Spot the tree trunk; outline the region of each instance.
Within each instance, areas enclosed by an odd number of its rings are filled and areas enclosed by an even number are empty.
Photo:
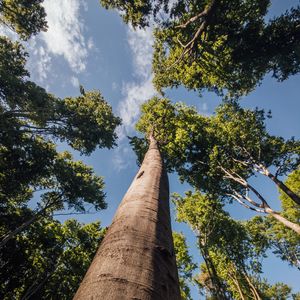
[[[163,162],[156,141],[150,136],[150,145],[140,169],[124,197],[106,234],[74,298],[78,300],[118,300],[122,299],[161,300],[180,300],[179,283],[172,236],[169,207],[169,189],[168,178],[163,166]]]
[[[199,241],[199,248],[202,256],[207,267],[208,272],[214,289],[214,291],[212,291],[218,299],[224,299],[224,300],[228,299],[226,295],[226,292],[224,288],[223,284],[219,278],[219,277],[215,268],[214,264],[211,259],[204,243],[200,240]]]
[[[300,205],[300,198],[297,194],[292,191],[280,180],[268,171],[266,174],[280,189],[290,197],[293,201],[299,205]]]
[[[300,235],[300,225],[299,225],[288,220],[278,213],[269,208],[265,208],[266,213],[267,213],[271,215],[277,220],[283,224],[287,227],[293,230],[298,234]]]
[[[258,291],[251,281],[246,272],[244,270],[245,274],[245,277],[254,295],[254,299],[257,300],[262,300],[260,296]]]

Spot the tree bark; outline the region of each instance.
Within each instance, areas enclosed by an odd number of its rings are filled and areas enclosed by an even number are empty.
[[[270,214],[270,215],[283,224],[287,227],[295,231],[296,233],[300,235],[300,225],[299,225],[288,220],[278,213],[279,212],[274,211],[270,208],[265,208],[266,213]]]
[[[161,300],[180,300],[179,283],[172,236],[169,207],[169,189],[168,178],[163,166],[163,161],[156,142],[153,137],[150,137],[150,145],[140,169],[124,197],[116,213],[112,223],[93,260],[74,298],[78,300],[118,300],[122,299]]]

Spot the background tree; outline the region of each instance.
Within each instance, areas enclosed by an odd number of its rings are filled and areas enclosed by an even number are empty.
[[[46,15],[43,5],[42,7],[43,0],[0,0],[0,23],[4,24],[19,34],[20,37],[25,40],[31,36],[36,34],[42,30],[45,31],[47,28]]]
[[[0,230],[1,298],[10,299],[48,299],[52,297],[59,299],[70,299],[78,286],[103,234],[97,222],[85,226],[71,219],[63,225],[53,219],[54,211],[66,209],[68,213],[82,213],[106,208],[103,178],[96,175],[92,169],[79,161],[74,161],[70,152],[57,152],[55,142],[64,142],[82,154],[89,154],[97,148],[113,148],[116,144],[116,128],[120,123],[120,119],[114,116],[111,107],[104,99],[99,91],[83,91],[79,97],[68,97],[61,99],[48,93],[42,88],[29,80],[29,73],[25,67],[28,54],[20,42],[13,42],[6,37],[0,37]],[[42,30],[46,30],[45,11],[41,5],[43,1],[3,0],[0,4],[0,22],[8,26],[25,40]]]
[[[291,294],[291,289],[287,286],[279,283],[273,286],[269,285],[260,275],[262,273],[261,262],[269,245],[262,238],[262,233],[254,235],[249,228],[249,223],[235,221],[223,209],[221,203],[215,200],[207,195],[203,195],[198,192],[187,192],[184,198],[176,194],[173,199],[177,210],[177,219],[188,224],[197,236],[199,248],[205,264],[201,266],[202,272],[196,279],[200,288],[204,289],[209,292],[212,298],[221,299],[284,299]]]
[[[1,266],[0,270],[1,285],[0,294],[2,299],[71,299],[75,293],[77,288],[89,265],[104,234],[104,230],[100,226],[99,222],[84,225],[75,220],[70,219],[63,224],[52,218],[48,217],[39,220],[20,234],[16,239],[10,241],[0,252],[1,258]]]
[[[261,110],[254,110],[244,109],[235,101],[226,101],[216,109],[216,115],[205,117],[198,114],[196,110],[179,103],[173,105],[169,100],[154,98],[142,106],[142,115],[136,126],[137,130],[143,132],[154,123],[154,134],[160,144],[170,170],[177,171],[181,179],[186,181],[201,191],[207,192],[224,201],[230,201],[235,200],[245,207],[258,212],[268,214],[299,234],[300,228],[298,224],[293,222],[271,208],[270,204],[248,179],[257,174],[262,174],[268,177],[298,205],[299,196],[280,180],[278,176],[283,176],[296,169],[299,162],[299,142],[292,139],[288,140],[268,134],[265,124],[265,113]],[[137,152],[142,156],[144,143],[135,137],[131,142]],[[270,172],[269,168],[276,168],[275,176]]]
[[[183,234],[177,232],[173,232],[173,237],[174,245],[176,260],[179,276],[179,282],[180,286],[181,296],[183,300],[192,300],[190,292],[189,284],[193,283],[193,272],[197,267],[195,263],[193,263],[192,258],[189,253],[187,243],[186,245],[186,240]]]
[[[113,8],[119,10],[125,22],[130,23],[135,27],[144,27],[154,23],[154,34],[155,38],[153,64],[155,86],[160,90],[165,87],[183,85],[189,89],[196,89],[200,91],[206,89],[237,96],[250,92],[262,79],[266,73],[272,72],[273,77],[280,81],[285,79],[299,71],[299,60],[300,8],[296,7],[271,20],[267,20],[266,17],[271,1],[267,0],[261,1],[245,1],[239,0],[229,1],[211,0],[175,1],[161,0],[123,1],[117,0],[113,1],[101,0],[100,3],[106,8]]]
[[[264,237],[272,250],[278,256],[283,260],[287,261],[290,265],[300,269],[300,250],[299,246],[300,244],[299,235],[288,229],[280,223],[269,217],[264,218],[260,217],[256,217],[248,221],[250,225],[249,227],[254,232],[264,233]],[[284,192],[280,191],[280,196],[282,211],[282,215],[288,218],[295,223],[300,223],[299,206],[292,201]],[[299,177],[300,173],[298,169],[290,174],[285,182],[285,184],[299,195],[300,179]]]
[[[79,162],[72,161],[72,156],[68,153],[57,153],[54,141],[65,142],[74,149],[79,151],[83,154],[89,154],[97,148],[111,148],[116,145],[116,137],[115,129],[120,123],[120,119],[114,116],[110,105],[106,102],[98,91],[83,92],[79,97],[68,97],[63,100],[48,93],[42,88],[29,80],[29,74],[25,67],[28,54],[19,42],[13,42],[5,37],[0,37],[0,152],[1,161],[0,166],[0,184],[1,242],[2,246],[37,219],[50,214],[56,210],[67,208],[80,212],[85,212],[87,203],[93,205],[96,210],[105,208],[103,188],[103,179],[93,173],[92,169]],[[45,14],[40,1],[1,1],[1,18],[10,24],[12,28],[23,37],[27,37],[45,28]],[[39,200],[35,210],[28,210],[28,203],[34,195]],[[9,13],[16,18],[10,17]]]

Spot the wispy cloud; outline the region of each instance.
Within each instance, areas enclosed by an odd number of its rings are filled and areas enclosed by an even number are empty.
[[[70,80],[72,85],[76,88],[78,88],[80,84],[79,83],[79,79],[77,77],[73,76],[71,76]]]
[[[88,54],[91,50],[95,48],[92,38],[86,36],[85,29],[85,24],[81,12],[87,10],[87,2],[83,0],[45,0],[43,3],[47,16],[48,30],[40,33],[36,36],[31,38],[25,45],[26,49],[29,53],[28,68],[34,80],[44,84],[47,80],[51,70],[52,65],[57,57],[62,57],[68,64],[72,73],[79,74],[86,70]],[[15,40],[18,39],[17,35],[3,27],[0,27],[0,34],[5,34]]]
[[[140,110],[140,105],[156,94],[155,90],[152,83],[152,79],[153,77],[151,69],[153,49],[152,50],[153,41],[152,28],[133,30],[133,27],[129,27],[127,33],[128,41],[132,54],[132,58],[134,69],[134,73],[135,81],[123,83],[122,93],[124,96],[123,100],[119,103],[118,110],[123,122],[123,130],[120,134],[121,140],[125,134],[132,131],[134,127],[134,124],[138,118]]]
[[[123,126],[119,128],[118,132],[119,140],[119,150],[115,153],[113,162],[117,172],[127,167],[129,163],[134,163],[135,158],[133,154],[129,149],[126,136],[134,134],[134,125],[139,117],[141,104],[148,100],[156,94],[156,92],[152,82],[153,75],[151,70],[153,49],[152,50],[153,41],[152,28],[134,30],[130,26],[127,31],[127,40],[131,50],[132,56],[132,60],[134,71],[133,75],[135,80],[131,82],[123,82],[122,93],[124,97],[120,102],[118,106],[118,112],[123,121]]]
[[[39,37],[45,44],[47,50],[50,54],[63,56],[73,71],[79,73],[85,70],[88,53],[88,44],[84,36],[84,22],[80,15],[81,7],[81,3],[86,3],[79,0],[45,0],[43,5],[44,5],[47,16],[48,27],[49,27],[47,32],[42,32]]]

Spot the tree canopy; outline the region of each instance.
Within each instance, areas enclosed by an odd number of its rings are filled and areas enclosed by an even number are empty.
[[[201,273],[194,278],[202,292],[212,297],[212,299],[287,299],[291,294],[291,290],[287,285],[280,283],[271,286],[265,279],[261,277],[262,271],[262,260],[265,256],[269,245],[265,240],[262,232],[255,231],[248,222],[235,221],[224,210],[221,203],[207,195],[204,195],[198,192],[187,192],[184,198],[177,194],[173,195],[173,200],[176,206],[177,214],[177,220],[188,224],[197,236],[198,246],[204,262],[201,266]]]
[[[41,5],[44,0],[0,0],[0,23],[4,24],[16,32],[22,39],[27,40],[30,36],[35,35],[42,30],[45,31],[47,28],[46,15],[44,7]]]
[[[265,74],[270,73],[279,81],[285,80],[290,76],[299,72],[299,62],[300,7],[295,7],[272,19],[267,19],[268,8],[271,4],[270,0],[258,1],[238,0],[230,1],[212,0],[190,1],[147,0],[143,1],[111,1],[101,0],[100,3],[106,8],[115,8],[120,12],[125,22],[130,23],[135,27],[145,27],[153,24],[155,37],[153,58],[154,84],[158,90],[168,87],[183,85],[189,89],[202,91],[204,89],[215,91],[220,94],[226,93],[230,96],[239,96],[248,93],[260,84]]]
[[[142,115],[136,126],[137,130],[146,135],[152,132],[160,144],[169,170],[177,171],[181,179],[202,191],[225,201],[236,201],[245,207],[254,211],[268,214],[289,228],[300,234],[300,228],[298,224],[291,221],[272,209],[270,202],[249,180],[255,175],[260,174],[269,178],[299,206],[300,200],[296,192],[291,190],[280,180],[280,176],[286,175],[297,168],[299,161],[299,141],[292,139],[286,140],[281,137],[270,135],[267,131],[265,124],[266,113],[262,110],[256,109],[252,110],[242,108],[237,101],[232,100],[223,102],[216,110],[216,114],[208,117],[202,116],[193,108],[180,103],[173,104],[167,99],[152,98],[142,106]],[[141,158],[147,141],[136,137],[130,141]],[[270,168],[276,168],[275,174],[271,173]]]
[[[48,217],[39,220],[19,235],[16,239],[12,240],[0,251],[1,263],[1,267],[0,276],[1,280],[0,289],[0,299],[63,299],[67,300],[72,298],[76,291],[98,247],[99,242],[103,239],[105,230],[101,228],[99,222],[91,223],[86,225],[80,224],[77,220],[69,219],[63,225],[58,221]]]

